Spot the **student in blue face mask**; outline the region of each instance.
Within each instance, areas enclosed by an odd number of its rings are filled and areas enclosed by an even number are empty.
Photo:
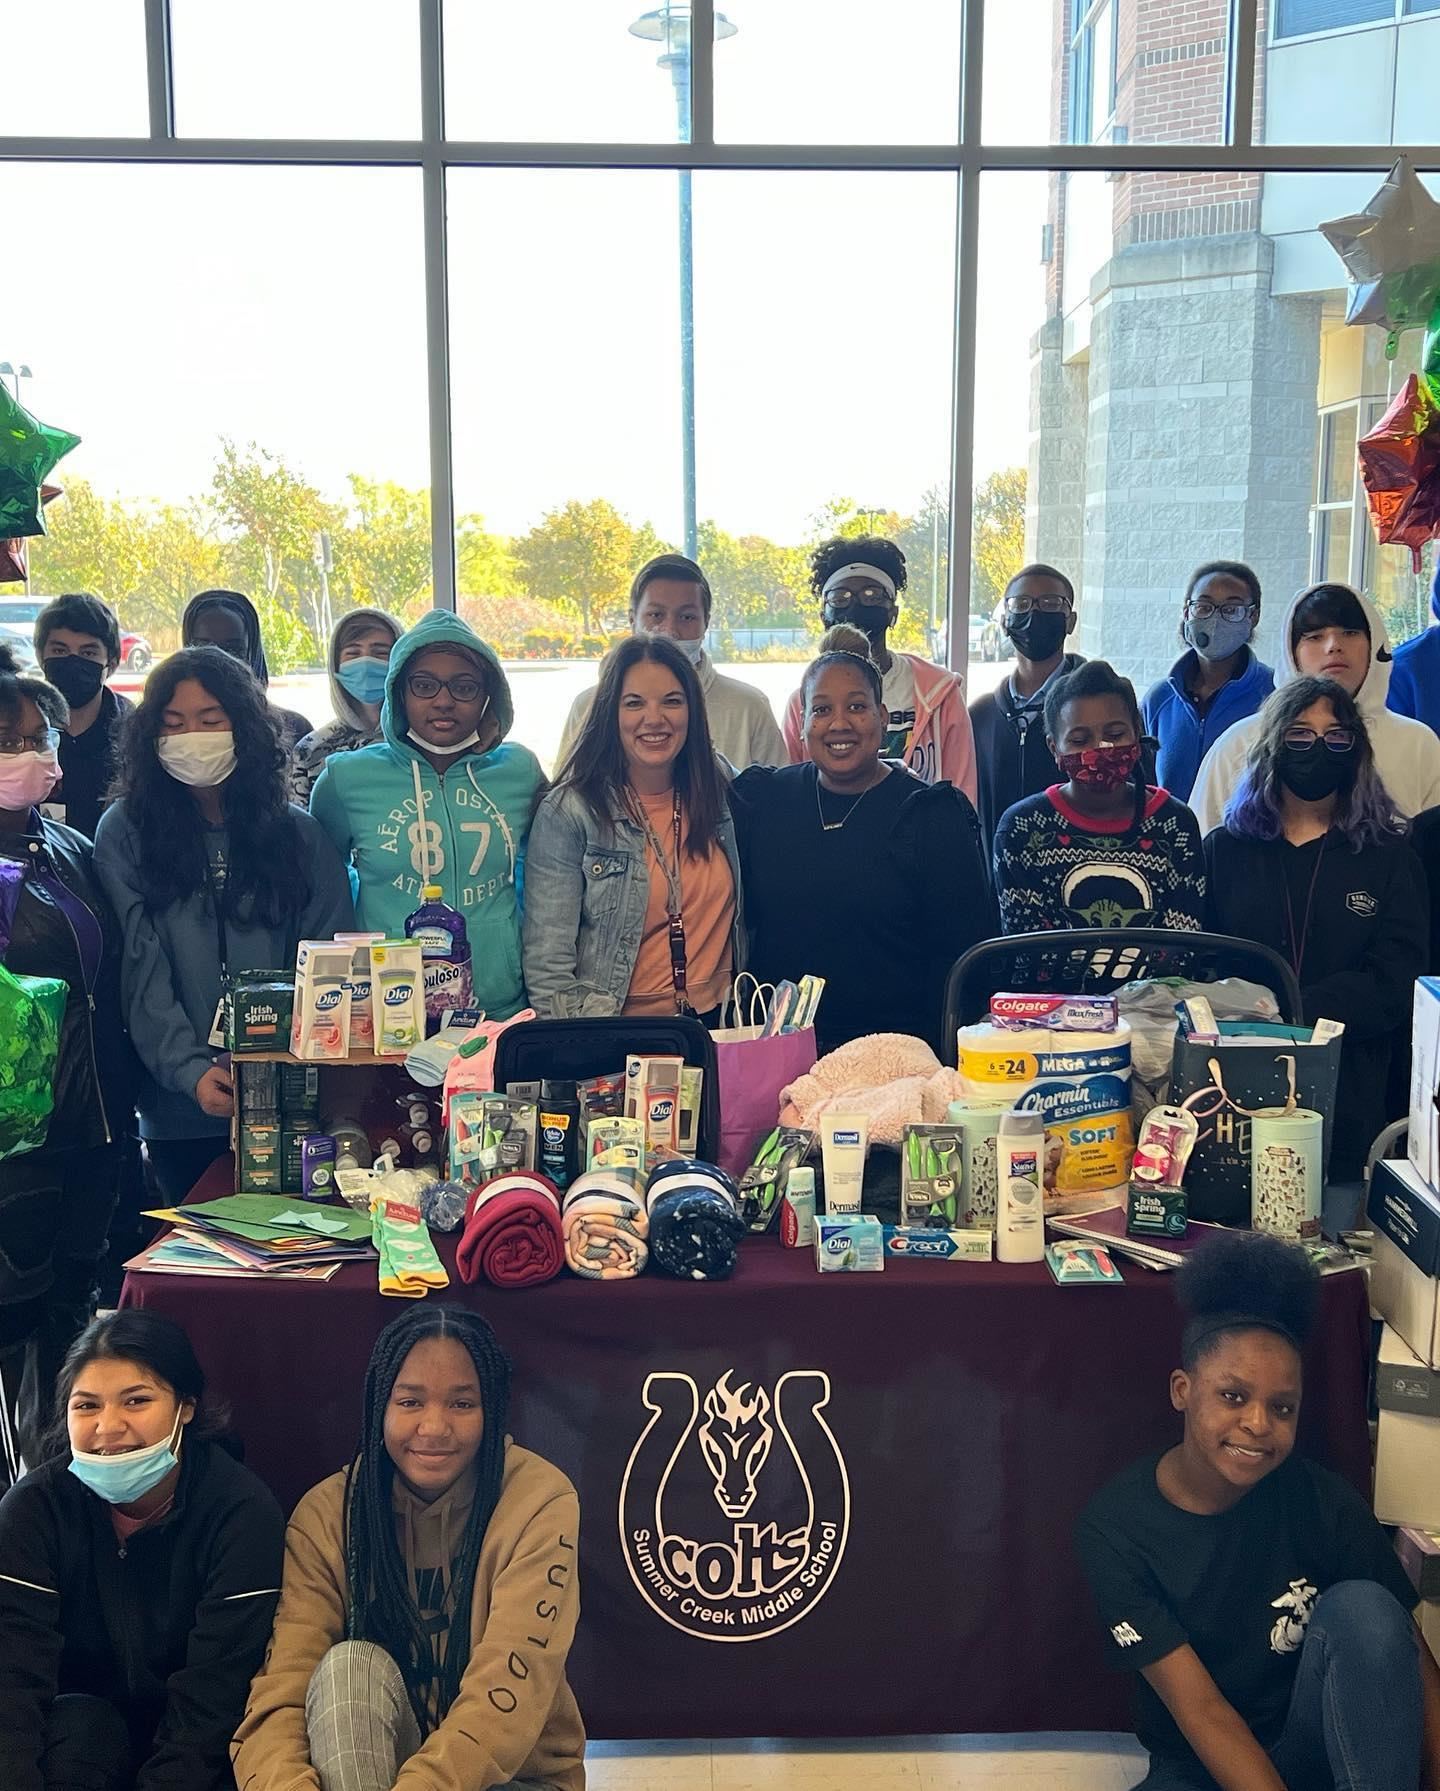
[[[300,738],[292,755],[290,775],[292,800],[301,807],[308,806],[310,793],[329,757],[376,743],[382,738],[380,717],[391,650],[404,629],[388,612],[375,608],[360,608],[343,615],[332,632],[328,656],[330,692],[335,718]]]
[[[1183,601],[1181,635],[1186,649],[1166,678],[1153,686],[1142,700],[1144,734],[1158,742],[1155,781],[1179,801],[1188,802],[1200,766],[1211,746],[1234,724],[1256,714],[1275,686],[1274,671],[1255,656],[1250,643],[1261,613],[1261,585],[1252,569],[1240,562],[1212,561],[1197,568],[1191,575]]]
[[[227,1754],[252,1678],[261,1665],[278,1601],[283,1551],[283,1521],[277,1502],[257,1478],[212,1440],[221,1426],[206,1404],[204,1376],[183,1329],[159,1315],[139,1310],[111,1313],[91,1324],[72,1347],[59,1378],[53,1453],[0,1499],[0,1785],[37,1791],[158,1791],[161,1786],[211,1791],[235,1785]]]

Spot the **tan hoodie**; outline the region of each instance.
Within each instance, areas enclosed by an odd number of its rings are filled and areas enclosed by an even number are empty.
[[[569,1791],[584,1791],[584,1727],[563,1670],[578,1618],[578,1499],[568,1479],[550,1463],[508,1441],[501,1495],[480,1549],[472,1608],[470,1657],[451,1711],[398,1773],[394,1791],[485,1791],[521,1778]],[[301,1500],[288,1526],[282,1587],[271,1643],[231,1751],[239,1791],[321,1791],[309,1757],[304,1705],[310,1680],[325,1651],[345,1638],[347,1602],[342,1471],[319,1484]],[[472,1502],[469,1479],[427,1506],[395,1482],[396,1531],[412,1589],[447,1567]]]

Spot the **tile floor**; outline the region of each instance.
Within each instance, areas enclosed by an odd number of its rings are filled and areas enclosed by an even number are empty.
[[[1130,1791],[1144,1775],[1145,1756],[1131,1736],[1106,1734],[1037,1734],[1018,1736],[899,1737],[873,1741],[796,1741],[590,1742],[586,1760],[589,1791],[778,1791],[781,1786],[799,1791],[958,1791]]]

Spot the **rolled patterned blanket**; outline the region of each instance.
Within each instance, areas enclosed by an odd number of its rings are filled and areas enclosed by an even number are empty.
[[[648,1220],[639,1194],[627,1180],[614,1171],[591,1171],[577,1178],[564,1195],[563,1222],[565,1261],[582,1278],[609,1280],[634,1278],[645,1269],[649,1255],[647,1242]]]
[[[497,1286],[537,1285],[555,1278],[564,1266],[565,1254],[559,1191],[549,1179],[533,1171],[519,1171],[500,1176],[474,1191],[467,1213],[464,1230],[457,1252],[457,1266],[462,1279],[471,1284],[481,1278]]]
[[[653,1173],[647,1190],[650,1230],[650,1253],[656,1269],[671,1276],[701,1280],[716,1280],[730,1277],[736,1266],[737,1245],[748,1229],[739,1209],[739,1196],[732,1179],[716,1165],[697,1163],[664,1163]]]

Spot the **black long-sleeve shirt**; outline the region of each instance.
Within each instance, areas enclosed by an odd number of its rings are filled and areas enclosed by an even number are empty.
[[[1209,928],[1272,946],[1296,967],[1307,1023],[1325,1017],[1345,1024],[1330,1173],[1339,1180],[1355,1177],[1372,1142],[1388,1120],[1386,1093],[1391,1055],[1400,1031],[1409,1026],[1415,979],[1426,970],[1429,956],[1429,903],[1423,871],[1410,843],[1402,838],[1353,851],[1337,831],[1303,845],[1243,838],[1219,828],[1204,840]]]
[[[808,972],[827,978],[815,1029],[822,1054],[866,1033],[896,1031],[924,1038],[938,1051],[945,978],[952,963],[971,945],[994,935],[998,927],[974,810],[966,797],[947,782],[928,786],[899,766],[859,798],[823,792],[813,763],[776,768],[751,767],[730,788],[742,869],[745,917],[750,936],[749,967],[761,981],[797,980]]]
[[[8,1791],[42,1791],[41,1756],[49,1707],[61,1693],[88,1693],[112,1702],[126,1721],[138,1767],[135,1791],[220,1791],[234,1783],[228,1753],[252,1679],[264,1656],[278,1600],[285,1528],[278,1505],[257,1477],[212,1443],[185,1441],[173,1509],[153,1525],[119,1542],[108,1506],[69,1472],[68,1458],[55,1459],[30,1472],[0,1500],[0,1784]]]

